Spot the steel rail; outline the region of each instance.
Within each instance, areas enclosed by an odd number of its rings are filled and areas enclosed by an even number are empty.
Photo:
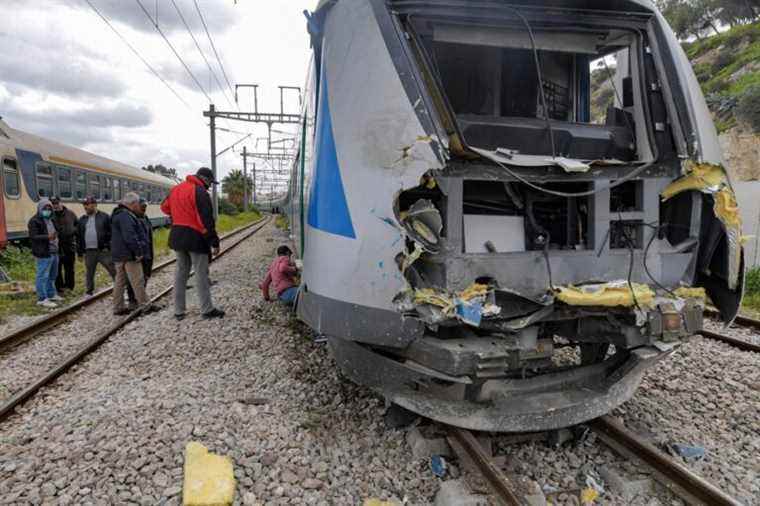
[[[734,320],[734,323],[744,326],[754,328],[752,329],[760,330],[760,320],[755,319],[741,315],[737,315]],[[709,308],[704,309],[704,315],[713,318],[720,318],[720,314],[717,310]]]
[[[760,353],[760,345],[747,341],[739,339],[704,329],[697,333],[706,338],[722,342],[743,351]]]
[[[654,471],[655,479],[675,494],[685,500],[688,504],[712,506],[741,506],[740,502],[726,494],[712,484],[697,475],[683,465],[677,462],[644,439],[630,431],[621,424],[609,416],[604,416],[591,421],[587,424],[600,438],[606,444],[626,458],[640,460]]]
[[[0,405],[0,421],[4,420],[14,412],[16,408],[30,398],[44,386],[50,383],[83,358],[98,348],[111,336],[123,327],[140,316],[143,312],[139,309],[120,319],[101,332],[84,346],[70,355],[52,369],[37,379],[30,385],[18,392]],[[244,230],[261,224],[227,247],[212,259],[212,263],[217,260],[262,229],[271,220],[269,216],[251,225],[245,227]],[[154,303],[173,291],[173,286],[169,286],[151,299],[150,303]],[[236,230],[235,235],[240,232]]]
[[[451,436],[461,447],[486,480],[495,494],[498,501],[502,504],[509,506],[520,506],[524,504],[513,491],[513,487],[506,476],[501,472],[490,457],[484,452],[482,447],[474,435],[468,430],[456,427],[449,426],[448,431]]]
[[[55,311],[44,317],[39,318],[24,326],[4,336],[0,337],[0,352],[18,344],[46,330],[55,325],[68,316],[87,306],[104,298],[113,292],[113,284],[88,297],[80,300],[71,305],[65,307]],[[255,226],[268,218],[266,217],[234,230],[220,238],[220,240],[227,240]],[[159,271],[176,262],[175,256],[160,263],[154,267],[153,272]]]

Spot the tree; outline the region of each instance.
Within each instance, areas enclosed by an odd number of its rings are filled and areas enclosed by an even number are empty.
[[[246,184],[245,179],[247,179],[249,201],[254,183],[250,175],[244,179],[243,173],[240,169],[235,169],[222,179],[222,191],[226,196],[229,201],[239,209],[243,208],[244,191]]]
[[[154,165],[150,165],[142,167],[142,171],[143,170],[153,173],[159,174],[170,179],[179,180],[179,178],[175,168],[168,168],[161,164]]]

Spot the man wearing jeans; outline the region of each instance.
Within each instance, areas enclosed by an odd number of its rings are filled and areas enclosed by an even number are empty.
[[[58,233],[52,220],[53,210],[52,202],[44,197],[38,203],[37,207],[38,211],[28,222],[28,231],[33,255],[36,260],[36,275],[35,284],[38,300],[37,305],[52,309],[57,307],[56,302],[64,300],[56,293],[55,282],[58,272],[58,260],[59,244]]]
[[[175,303],[174,315],[177,320],[184,320],[186,311],[186,287],[191,268],[195,270],[196,284],[203,319],[222,318],[226,312],[214,307],[212,303],[208,273],[211,255],[217,255],[219,251],[219,240],[215,228],[215,220],[212,203],[208,191],[212,184],[217,184],[210,169],[203,167],[194,175],[188,176],[184,182],[174,187],[161,205],[162,211],[171,217],[172,223],[169,239],[169,246],[176,252],[177,266],[174,285]]]
[[[124,293],[128,284],[132,286],[138,306],[146,312],[154,309],[150,304],[145,288],[142,261],[147,251],[147,240],[144,229],[138,216],[140,208],[139,202],[140,198],[138,194],[131,192],[126,194],[119,205],[113,212],[111,219],[112,228],[111,235],[111,248],[116,274],[113,291],[113,307],[115,315],[124,315],[131,311],[124,306]]]

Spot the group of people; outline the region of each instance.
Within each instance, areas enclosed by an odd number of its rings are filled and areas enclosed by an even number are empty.
[[[110,216],[97,209],[97,198],[89,196],[82,202],[86,213],[78,219],[74,212],[64,206],[58,197],[41,198],[37,206],[37,213],[29,220],[28,227],[32,253],[36,260],[36,274],[35,287],[39,306],[47,308],[56,308],[66,290],[73,290],[75,286],[75,263],[77,255],[85,263],[86,295],[93,296],[97,266],[101,265],[114,280],[113,297],[113,313],[121,316],[137,309],[147,313],[156,309],[150,302],[145,288],[151,275],[154,256],[153,226],[146,212],[148,203],[135,192],[125,194]],[[212,184],[218,184],[210,169],[204,167],[175,187],[161,205],[161,210],[171,218],[172,226],[169,237],[169,246],[177,253],[177,267],[174,286],[175,300],[174,316],[178,320],[184,319],[186,311],[186,288],[191,269],[194,269],[203,318],[222,318],[226,313],[212,304],[208,266],[212,256],[219,253],[219,240],[215,227],[213,208],[208,191]]]

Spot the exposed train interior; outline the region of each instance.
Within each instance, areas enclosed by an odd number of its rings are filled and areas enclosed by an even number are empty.
[[[533,12],[531,33],[516,16],[505,15],[506,20],[474,21],[464,14],[460,18],[419,14],[401,18],[428,91],[450,141],[450,166],[399,195],[395,209],[410,238],[398,262],[415,294],[413,301],[398,300],[397,308],[422,319],[428,326],[428,336],[401,353],[405,359],[450,376],[525,378],[565,370],[567,365],[622,364],[636,348],[699,326],[696,309],[665,331],[661,321],[674,322],[662,313],[655,325],[637,304],[612,310],[563,306],[548,302],[555,286],[621,282],[632,289],[634,283],[670,287],[693,283],[698,228],[690,199],[662,205],[658,195],[679,173],[676,142],[670,129],[654,56],[643,27],[611,18],[572,16],[541,18]],[[481,318],[476,326],[466,324],[467,316],[448,320],[425,302],[431,292],[462,293],[472,283],[489,286]],[[591,73],[600,68],[614,93],[602,119],[592,117]],[[627,174],[648,163],[654,168],[641,177],[625,179]],[[599,380],[578,376],[566,385]],[[572,349],[574,354],[554,354],[558,348]]]

